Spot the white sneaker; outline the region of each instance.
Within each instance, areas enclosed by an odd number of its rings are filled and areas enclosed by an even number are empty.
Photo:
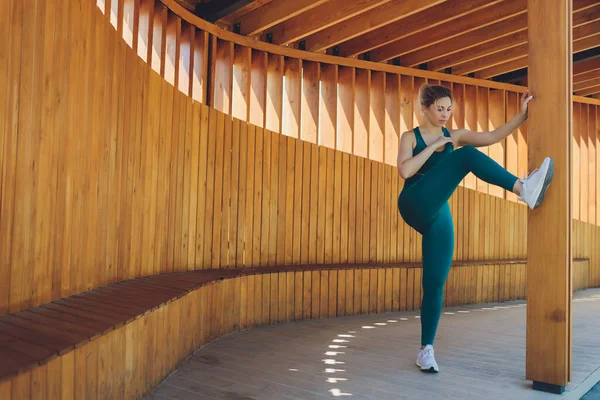
[[[522,193],[519,197],[519,199],[527,204],[531,210],[538,208],[541,204],[544,198],[544,196],[552,180],[554,173],[554,163],[551,157],[546,157],[540,167],[522,179],[520,179],[523,185]]]
[[[417,356],[416,365],[420,367],[421,371],[428,372],[439,372],[439,368],[437,363],[434,357],[434,350],[432,345],[426,345],[424,349],[420,349]]]

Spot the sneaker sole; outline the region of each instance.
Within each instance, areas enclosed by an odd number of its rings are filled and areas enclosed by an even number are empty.
[[[554,174],[554,162],[552,158],[549,158],[549,164],[543,184],[534,206],[533,209],[537,209],[542,203],[544,199],[547,190],[553,178]]]
[[[415,363],[418,368],[423,372],[428,373],[437,373],[440,371],[438,370],[437,370],[433,367],[431,367],[428,369],[422,367],[417,363]]]

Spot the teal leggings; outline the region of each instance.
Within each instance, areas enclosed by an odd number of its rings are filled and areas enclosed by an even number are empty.
[[[403,189],[398,199],[398,209],[405,222],[422,235],[422,255],[423,272],[422,277],[423,295],[421,309],[422,345],[433,344],[442,309],[444,287],[452,262],[454,246],[454,228],[448,200],[466,175],[470,172],[483,181],[511,191],[518,178],[507,171],[489,157],[472,146],[466,146],[448,154],[432,167],[424,176],[408,187]]]

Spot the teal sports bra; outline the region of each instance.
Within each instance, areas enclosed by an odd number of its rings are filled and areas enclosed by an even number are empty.
[[[444,147],[442,151],[435,151],[417,172],[417,173],[409,178],[405,181],[404,188],[408,188],[417,181],[445,156],[453,151],[453,146],[451,143],[447,143]],[[418,126],[413,129],[416,140],[416,145],[413,151],[413,157],[417,155],[427,147],[427,144],[424,140]],[[450,132],[443,126],[442,128],[444,136],[451,137]]]

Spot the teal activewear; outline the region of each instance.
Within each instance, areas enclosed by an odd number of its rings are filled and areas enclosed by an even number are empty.
[[[398,209],[404,221],[422,235],[422,264],[423,268],[422,279],[423,294],[421,308],[422,345],[433,344],[442,309],[444,287],[452,262],[454,246],[454,228],[448,201],[462,180],[470,172],[483,181],[511,191],[518,178],[507,171],[492,159],[472,146],[464,146],[454,151],[452,143],[447,143],[441,151],[434,152],[417,173],[406,180],[398,199]],[[417,146],[412,150],[414,157],[427,147],[418,127],[414,131]],[[443,127],[444,136],[450,137],[449,131]]]

